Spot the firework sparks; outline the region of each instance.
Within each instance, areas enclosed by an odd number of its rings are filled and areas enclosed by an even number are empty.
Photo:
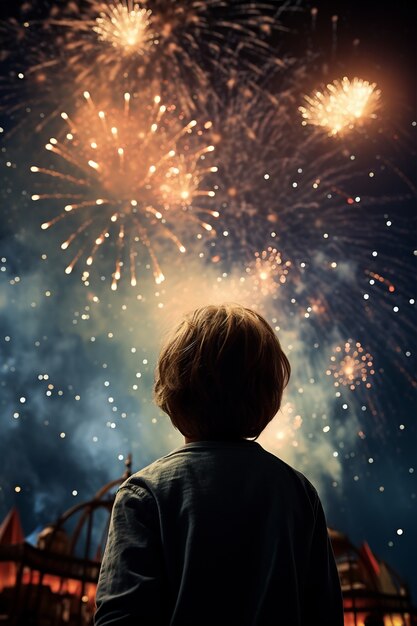
[[[97,33],[99,40],[110,44],[123,54],[145,54],[156,42],[156,34],[151,27],[151,17],[152,11],[141,7],[130,0],[125,3],[120,3],[106,6],[100,13],[96,19],[96,23],[92,30]]]
[[[276,248],[269,246],[267,249],[260,252],[256,252],[254,261],[246,268],[246,272],[252,280],[254,288],[257,291],[263,296],[274,295],[277,291],[280,285],[285,284],[289,270],[291,266],[291,261],[283,261],[281,254]]]
[[[28,124],[31,132],[40,130],[59,110],[63,97],[71,96],[71,73],[69,69],[65,74],[66,80],[59,83],[57,79],[57,68],[65,66],[61,48],[55,46],[39,23],[11,19],[0,21],[0,40],[2,44],[0,52],[0,114],[8,120],[6,130],[8,134]]]
[[[265,250],[268,245],[284,251],[293,266],[306,260],[306,247],[311,251],[316,244],[329,236],[326,231],[329,227],[345,230],[346,207],[353,204],[352,211],[360,201],[356,195],[346,190],[348,186],[352,188],[359,171],[354,157],[337,143],[330,144],[322,133],[310,133],[293,122],[294,80],[290,77],[279,99],[263,90],[251,88],[244,89],[219,112],[214,115],[216,132],[213,137],[221,167],[218,196],[226,236],[216,241],[216,246],[211,248],[212,258],[227,261],[230,257],[245,256],[245,264],[251,263],[256,250]],[[305,66],[294,71],[297,80],[305,74]],[[300,237],[300,228],[304,234]]]
[[[336,346],[333,354],[330,359],[331,364],[326,374],[334,377],[334,385],[337,387],[341,385],[348,387],[353,390],[363,383],[368,390],[372,386],[369,378],[375,374],[372,355],[364,350],[360,342],[354,342],[350,339],[342,346]]]
[[[246,268],[253,262],[255,251],[263,250],[271,237],[271,231],[277,223],[277,216],[275,210],[274,189],[270,174],[272,161],[274,164],[273,170],[279,170],[281,165],[276,158],[276,146],[282,147],[286,154],[285,166],[280,173],[285,178],[291,158],[288,154],[285,130],[288,118],[286,106],[280,115],[277,115],[277,104],[259,84],[245,82],[245,76],[234,77],[232,89],[226,93],[230,96],[225,106],[217,107],[215,101],[211,102],[213,108],[209,110],[215,121],[215,132],[212,136],[221,165],[218,196],[223,218],[224,238],[211,249],[211,257],[214,262],[222,261],[226,262],[237,253],[243,256]],[[241,88],[234,94],[234,88],[237,83]],[[286,94],[281,99],[285,100]]]
[[[315,92],[313,96],[304,96],[308,106],[300,106],[299,110],[303,118],[302,125],[308,124],[321,127],[328,131],[329,136],[337,135],[352,129],[360,122],[376,118],[376,111],[378,110],[381,93],[376,84],[356,77],[351,81],[346,77],[341,80],[336,80],[326,86],[326,90]]]
[[[196,108],[196,93],[200,99],[204,91],[213,94],[213,82],[210,77],[213,69],[222,89],[229,76],[224,59],[233,59],[238,53],[240,62],[255,68],[253,59],[270,58],[272,52],[266,40],[272,31],[280,28],[279,18],[285,7],[277,8],[276,2],[264,2],[258,7],[253,3],[226,3],[222,0],[186,0],[179,2],[175,0],[155,0],[137,3],[132,0],[113,0],[105,5],[99,0],[88,0],[75,11],[73,2],[64,9],[54,9],[49,21],[50,25],[58,31],[70,66],[74,68],[78,83],[84,85],[101,71],[106,80],[123,82],[124,88],[134,90],[139,81],[156,89],[164,98],[177,102],[188,112]]]
[[[51,139],[45,147],[65,164],[65,168],[32,166],[31,172],[46,175],[54,184],[54,192],[34,194],[32,200],[65,200],[64,211],[41,225],[45,230],[70,215],[76,218],[74,230],[61,246],[64,251],[75,242],[82,242],[65,272],[70,273],[79,259],[85,254],[87,266],[91,266],[98,249],[109,238],[116,249],[116,261],[111,289],[116,289],[124,265],[128,260],[132,286],[136,285],[136,262],[140,245],[146,248],[151,259],[156,284],[165,280],[155,250],[154,239],[169,238],[183,254],[186,250],[180,231],[185,237],[191,225],[207,232],[216,233],[207,219],[218,217],[218,212],[198,205],[203,198],[214,198],[215,192],[210,188],[203,188],[203,179],[210,173],[218,171],[216,166],[207,165],[206,156],[215,149],[210,144],[202,147],[195,135],[200,135],[212,125],[207,121],[204,129],[197,130],[197,122],[193,120],[184,125],[175,114],[175,108],[162,104],[159,96],[154,97],[152,105],[139,107],[132,102],[130,94],[124,93],[124,108],[113,108],[108,112],[96,106],[90,94],[85,91],[84,100],[72,120],[65,111],[60,115],[66,123],[68,130],[64,140]],[[82,278],[88,281],[89,273],[85,271]]]

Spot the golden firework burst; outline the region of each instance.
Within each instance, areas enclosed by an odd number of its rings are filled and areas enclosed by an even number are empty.
[[[352,390],[354,390],[363,383],[367,389],[371,387],[370,377],[375,374],[372,355],[364,350],[360,342],[354,342],[350,339],[342,346],[337,346],[330,358],[331,364],[325,373],[329,376],[333,376],[334,380],[334,385],[337,387],[341,385],[348,387]]]
[[[151,9],[142,8],[131,0],[108,5],[101,11],[96,19],[92,30],[97,33],[99,40],[105,42],[109,43],[124,54],[130,54],[135,53],[144,54],[153,45],[157,43],[157,36],[152,27],[151,17],[152,13]]]
[[[352,129],[360,122],[376,118],[376,112],[379,108],[381,91],[377,88],[376,84],[356,77],[351,80],[344,76],[341,80],[336,80],[326,86],[325,90],[315,92],[312,96],[305,96],[306,106],[298,107],[303,119],[301,124],[318,126],[326,129],[330,137]]]
[[[95,104],[89,92],[84,92],[83,102],[72,118],[64,111],[61,115],[68,128],[63,140],[51,138],[45,148],[61,160],[52,167],[31,166],[31,172],[45,175],[54,182],[54,191],[32,194],[33,201],[65,200],[65,207],[58,215],[42,224],[42,229],[47,229],[68,216],[73,216],[75,225],[69,237],[62,243],[61,248],[66,251],[75,241],[81,244],[65,271],[70,273],[79,259],[85,255],[87,266],[91,266],[99,247],[109,239],[116,251],[116,264],[113,274],[112,289],[116,289],[124,265],[128,262],[130,266],[131,284],[136,285],[136,260],[140,246],[145,247],[151,259],[155,282],[160,283],[164,277],[157,259],[155,242],[163,238],[171,240],[182,254],[186,249],[181,237],[189,235],[192,226],[214,233],[213,227],[204,216],[218,217],[218,212],[200,205],[202,199],[213,198],[216,193],[210,188],[204,188],[203,181],[210,173],[218,171],[216,166],[208,165],[206,157],[215,149],[212,145],[202,145],[201,137],[212,124],[207,122],[199,129],[196,120],[185,123],[176,115],[175,108],[162,104],[159,96],[155,96],[149,105],[132,101],[131,95],[125,92],[122,106],[113,106],[108,110]],[[88,279],[88,272],[83,272],[84,279]]]

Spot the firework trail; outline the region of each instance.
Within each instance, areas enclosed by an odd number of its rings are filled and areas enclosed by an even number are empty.
[[[188,113],[196,108],[196,100],[214,97],[212,75],[216,75],[219,88],[223,88],[229,77],[228,61],[238,57],[240,63],[257,72],[261,60],[273,56],[267,41],[272,32],[280,29],[280,16],[290,8],[287,3],[270,2],[252,3],[234,1],[226,3],[221,0],[187,0],[180,2],[173,0],[152,0],[141,2],[130,0],[116,0],[106,3],[95,0],[89,0],[83,4],[70,3],[63,9],[53,8],[48,23],[59,33],[66,56],[79,84],[83,86],[95,83],[98,75],[112,82],[123,83],[122,89],[134,90],[149,86],[167,100],[177,102]]]
[[[62,72],[65,65],[65,57],[58,43],[51,38],[50,30],[45,23],[38,21],[18,20],[13,18],[0,23],[0,115],[6,131],[11,134],[22,126],[30,126],[30,130],[37,132],[60,110],[63,95],[69,97],[73,89],[71,71]],[[65,80],[60,79],[65,75]]]
[[[42,228],[47,229],[65,218],[74,218],[72,231],[60,247],[65,250],[78,244],[78,249],[66,269],[69,274],[79,259],[85,255],[87,266],[91,266],[100,246],[108,240],[114,249],[116,260],[111,289],[116,289],[124,266],[129,265],[131,284],[136,285],[136,265],[140,258],[138,250],[145,248],[151,260],[155,282],[160,283],[164,278],[156,253],[158,241],[170,240],[182,254],[186,251],[183,239],[191,240],[190,231],[200,237],[202,232],[215,233],[209,221],[218,216],[218,212],[204,207],[204,200],[215,197],[213,189],[205,186],[203,181],[218,170],[216,166],[208,164],[208,157],[215,147],[203,144],[202,135],[212,124],[206,121],[205,128],[199,129],[196,120],[186,123],[176,114],[175,107],[162,104],[160,98],[133,100],[128,92],[123,95],[123,105],[106,110],[95,104],[89,92],[84,92],[83,102],[71,119],[65,111],[60,114],[68,129],[63,141],[52,137],[45,148],[56,157],[52,166],[42,167],[35,165],[31,167],[31,172],[43,175],[44,191],[32,195],[32,200],[65,202],[64,210],[55,217],[43,223]],[[86,269],[83,274],[83,281],[88,281],[89,273]]]
[[[346,224],[347,209],[352,214],[360,201],[354,192],[357,176],[363,176],[354,157],[345,146],[332,143],[321,133],[302,127],[297,115],[297,90],[292,82],[286,89],[269,95],[260,89],[242,89],[236,98],[214,116],[212,141],[216,147],[219,166],[219,188],[216,195],[221,209],[223,234],[212,251],[212,260],[226,262],[237,257],[249,262],[256,251],[262,251],[270,245],[278,248],[289,261],[301,262],[306,256],[306,248],[311,250],[320,245],[326,232],[324,226]]]

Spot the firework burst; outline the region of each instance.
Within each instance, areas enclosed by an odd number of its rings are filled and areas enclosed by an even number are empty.
[[[211,79],[214,72],[220,89],[228,79],[228,61],[238,55],[241,62],[255,68],[253,60],[268,59],[272,54],[266,40],[274,29],[280,29],[280,14],[286,10],[285,4],[279,8],[275,2],[265,2],[258,6],[254,3],[224,2],[220,0],[185,0],[181,2],[174,0],[151,0],[138,3],[131,0],[113,0],[107,4],[97,0],[89,0],[78,7],[71,3],[61,10],[54,8],[48,23],[61,35],[68,63],[73,69],[79,84],[86,85],[99,73],[109,81],[123,82],[123,88],[134,90],[140,84],[157,89],[163,98],[179,103],[188,113],[196,108],[196,98],[206,98],[213,90],[214,83]]]
[[[356,77],[352,81],[343,76],[342,80],[336,80],[326,86],[325,90],[315,92],[312,96],[304,96],[307,106],[298,107],[303,119],[302,125],[308,124],[321,127],[327,130],[329,136],[339,135],[363,123],[376,118],[376,113],[380,105],[380,97],[381,93],[376,84]]]
[[[289,270],[291,266],[291,261],[283,261],[281,253],[275,248],[270,245],[267,249],[260,252],[256,252],[254,256],[254,261],[245,269],[253,285],[254,290],[259,292],[260,296],[274,296],[281,285],[285,284]]]
[[[329,376],[333,376],[334,380],[334,385],[337,387],[342,386],[349,387],[353,392],[359,385],[364,384],[368,390],[371,386],[370,377],[375,374],[372,355],[364,350],[360,342],[354,342],[351,338],[342,346],[336,346],[333,354],[330,359],[331,364],[325,373]]]
[[[181,253],[186,252],[183,237],[189,237],[190,230],[197,230],[197,237],[202,236],[200,231],[215,233],[208,220],[219,216],[217,211],[201,206],[201,201],[213,198],[216,193],[210,188],[206,188],[203,181],[218,168],[208,164],[208,155],[215,149],[210,145],[202,145],[202,135],[212,125],[208,121],[200,131],[195,120],[185,123],[176,115],[175,108],[162,104],[159,96],[154,97],[151,105],[132,101],[129,93],[124,94],[122,107],[113,107],[108,112],[97,106],[88,92],[84,92],[84,101],[71,119],[65,111],[60,114],[68,129],[63,141],[51,137],[45,149],[56,157],[56,164],[46,167],[32,166],[31,171],[45,176],[53,186],[53,193],[42,191],[32,196],[33,201],[65,201],[64,210],[55,217],[43,223],[42,228],[47,229],[67,217],[74,217],[73,231],[60,247],[65,250],[79,243],[79,247],[66,269],[69,274],[79,259],[85,255],[87,266],[91,266],[98,250],[109,239],[116,251],[116,260],[111,289],[116,289],[124,265],[129,264],[132,287],[136,284],[136,264],[139,247],[146,248],[151,259],[155,282],[160,283],[164,278],[157,258],[155,243],[161,239],[172,241]],[[89,274],[86,270],[82,276],[87,281]]]
[[[92,30],[97,33],[99,41],[106,43],[110,43],[119,53],[127,55],[137,54],[140,55],[149,53],[152,45],[157,45],[156,34],[151,27],[151,9],[140,8],[138,4],[133,4],[132,0],[127,0],[126,4],[121,3],[104,6],[96,19],[96,23]]]

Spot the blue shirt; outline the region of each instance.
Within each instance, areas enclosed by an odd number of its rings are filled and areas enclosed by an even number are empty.
[[[107,543],[97,588],[95,626],[224,626],[343,626],[343,607],[339,580],[322,506],[315,488],[304,476],[254,442],[245,440],[232,442],[202,441],[188,444],[175,450],[127,479],[118,490],[113,508]]]

